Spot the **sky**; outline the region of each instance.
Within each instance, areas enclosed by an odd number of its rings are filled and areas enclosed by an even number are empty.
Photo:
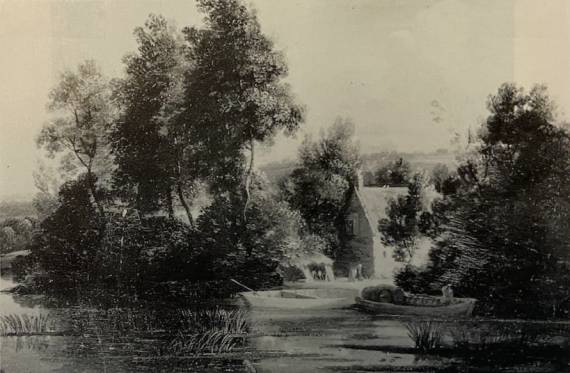
[[[547,84],[551,95],[558,104],[562,120],[570,107],[570,37],[570,1],[554,0],[546,2],[515,0],[254,0],[249,3],[255,8],[263,30],[286,55],[289,68],[288,81],[297,99],[307,110],[306,122],[295,138],[278,137],[272,147],[266,147],[260,157],[261,163],[296,157],[298,145],[306,134],[316,135],[339,116],[349,118],[353,121],[363,152],[400,151],[429,151],[449,147],[455,133],[464,134],[469,127],[474,128],[485,118],[485,101],[503,82],[512,81],[529,88],[536,83]],[[0,0],[0,199],[32,195],[35,191],[32,175],[43,155],[36,147],[35,138],[48,117],[45,107],[48,93],[62,71],[74,68],[85,59],[95,59],[108,77],[120,77],[123,72],[122,56],[136,48],[132,30],[143,24],[149,13],[161,14],[180,27],[199,24],[202,18],[192,0]]]

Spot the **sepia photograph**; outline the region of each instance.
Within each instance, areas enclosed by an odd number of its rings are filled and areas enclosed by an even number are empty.
[[[496,0],[0,0],[0,373],[314,373],[410,372],[415,373],[570,373],[570,1]]]

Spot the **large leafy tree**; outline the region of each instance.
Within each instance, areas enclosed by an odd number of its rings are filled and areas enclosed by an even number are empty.
[[[275,50],[272,41],[264,35],[254,12],[247,8],[241,0],[216,1],[210,0],[198,0],[198,6],[205,14],[205,26],[201,28],[191,27],[184,30],[190,48],[188,56],[194,63],[192,70],[186,75],[186,93],[184,101],[185,110],[181,118],[191,134],[197,150],[193,155],[194,164],[208,180],[213,192],[231,192],[234,196],[240,193],[246,210],[249,199],[251,181],[254,168],[256,144],[270,141],[278,131],[294,132],[303,120],[303,110],[293,99],[288,86],[282,80],[287,74],[287,68],[283,54]]]
[[[128,200],[143,214],[159,210],[166,210],[173,214],[173,204],[175,195],[185,209],[189,222],[192,222],[188,198],[192,187],[192,172],[183,165],[185,150],[189,145],[183,129],[179,127],[176,119],[180,109],[180,101],[184,91],[182,76],[191,64],[185,57],[185,45],[181,35],[163,17],[151,15],[143,27],[136,28],[134,33],[138,44],[138,52],[125,56],[124,61],[126,68],[126,78],[116,82],[115,96],[121,107],[121,114],[113,132],[113,148],[118,166],[115,176],[115,186],[122,196]]]
[[[338,232],[342,224],[342,216],[349,193],[355,185],[357,172],[361,162],[358,145],[354,138],[354,126],[349,120],[337,119],[334,124],[315,141],[308,137],[304,141],[299,151],[300,165],[292,172],[291,176],[283,181],[281,185],[281,193],[294,209],[299,210],[306,222],[311,233],[316,234],[326,239],[328,243],[327,254],[334,256],[339,246]]]
[[[49,94],[48,108],[53,115],[51,121],[44,125],[37,140],[38,145],[46,150],[51,157],[61,153],[62,167],[70,171],[74,170],[85,173],[92,202],[96,204],[100,214],[104,214],[104,208],[101,193],[98,193],[95,181],[104,179],[110,167],[111,158],[109,157],[107,137],[110,126],[113,120],[114,111],[111,103],[109,83],[93,61],[86,61],[78,66],[77,71],[67,71],[62,74],[58,83]]]
[[[548,96],[544,87],[535,87],[528,93],[512,84],[505,84],[487,101],[490,114],[480,130],[478,150],[458,168],[458,173],[463,185],[440,205],[444,212],[440,214],[443,233],[439,239],[439,247],[431,254],[432,263],[425,275],[436,284],[452,283],[461,293],[478,297],[490,312],[506,315],[559,316],[568,311],[568,287],[567,265],[570,252],[569,207],[570,138],[567,132],[556,124],[554,105]]]
[[[291,209],[286,202],[278,200],[254,186],[251,195],[251,204],[244,217],[242,207],[234,204],[227,196],[216,196],[213,202],[197,220],[198,229],[194,238],[196,247],[193,254],[197,261],[205,264],[194,272],[193,276],[201,276],[206,279],[219,279],[236,278],[255,288],[265,287],[280,284],[281,278],[276,271],[282,262],[291,262],[305,252],[313,252],[314,248],[307,250],[303,244],[303,221],[298,212]]]

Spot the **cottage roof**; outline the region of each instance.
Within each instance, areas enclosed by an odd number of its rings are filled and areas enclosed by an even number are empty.
[[[390,200],[398,197],[398,196],[407,194],[407,187],[362,187],[356,190],[357,197],[359,198],[363,207],[369,223],[374,231],[377,231],[378,222],[380,219],[388,217],[386,211]]]

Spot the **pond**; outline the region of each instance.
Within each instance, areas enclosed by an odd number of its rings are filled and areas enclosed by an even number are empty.
[[[1,368],[3,373],[24,372],[270,372],[341,372],[400,371],[413,372],[462,370],[470,364],[453,355],[420,355],[415,352],[405,324],[413,320],[372,316],[350,308],[324,311],[301,311],[255,310],[244,312],[247,332],[222,353],[211,353],[208,347],[197,353],[186,348],[196,346],[194,338],[189,344],[184,332],[188,328],[180,319],[191,318],[195,321],[189,328],[199,329],[204,315],[212,316],[206,308],[189,311],[167,308],[120,309],[102,310],[80,307],[46,305],[41,296],[16,296],[6,293],[0,293],[1,314],[36,315],[49,315],[49,324],[41,335],[13,336],[1,337]],[[533,360],[514,363],[504,368],[530,372],[540,366],[540,371],[556,371],[569,361],[562,360],[553,365],[540,357]],[[567,328],[559,328],[548,336],[559,344],[568,343]],[[16,285],[5,276],[0,283],[0,289]],[[461,329],[462,325],[455,322],[444,323],[447,330]],[[489,328],[490,322],[480,322],[475,328]],[[229,310],[232,315],[241,315],[241,310]],[[506,324],[510,328],[521,323]],[[496,371],[490,364],[488,372]]]

